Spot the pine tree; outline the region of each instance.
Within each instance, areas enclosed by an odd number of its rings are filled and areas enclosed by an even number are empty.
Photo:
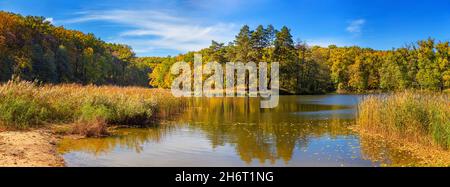
[[[274,50],[274,60],[280,63],[280,84],[281,88],[293,93],[297,90],[297,83],[296,79],[298,71],[297,59],[295,51],[294,43],[289,29],[285,25],[276,35]]]
[[[238,62],[238,61],[246,63],[250,61],[251,60],[250,55],[252,47],[251,41],[250,36],[251,38],[251,33],[250,28],[246,25],[244,25],[241,29],[239,33],[236,37],[235,41],[236,49],[236,56],[234,60],[234,61]]]

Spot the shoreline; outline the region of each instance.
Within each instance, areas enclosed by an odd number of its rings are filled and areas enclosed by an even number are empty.
[[[386,166],[389,167],[450,167],[450,151],[445,150],[433,147],[424,145],[419,143],[410,142],[406,140],[402,139],[394,138],[382,135],[383,134],[371,132],[360,128],[355,126],[349,128],[357,133],[361,137],[372,138],[378,140],[382,140],[391,146],[397,149],[411,152],[413,155],[413,157],[419,159],[420,161],[412,165],[400,165]]]
[[[62,138],[61,136],[57,135],[49,129],[45,128],[41,128],[37,129],[33,129],[20,131],[0,131],[0,167],[64,167],[65,165],[64,159],[57,152],[57,147],[58,143]]]

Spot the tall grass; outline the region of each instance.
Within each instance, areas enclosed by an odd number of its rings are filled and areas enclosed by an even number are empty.
[[[87,86],[83,86],[74,84],[58,85],[39,85],[33,82],[19,81],[10,81],[0,86],[0,125],[17,128],[24,128],[52,123],[70,123],[87,124],[91,123],[96,124],[102,123],[120,125],[145,125],[158,118],[162,117],[166,117],[180,111],[184,105],[184,101],[178,98],[174,98],[168,91],[159,89],[150,89],[134,87],[96,86],[91,85]]]
[[[408,141],[422,144],[439,146],[445,149],[450,149],[450,99],[449,94],[443,93],[404,91],[404,92],[382,95],[367,96],[359,105],[358,112],[357,124],[361,129],[369,132],[373,132],[392,137],[404,139]]]

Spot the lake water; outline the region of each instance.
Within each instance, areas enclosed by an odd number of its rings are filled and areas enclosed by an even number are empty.
[[[169,121],[149,128],[133,129],[119,129],[115,136],[104,138],[92,138],[76,140],[70,139],[63,139],[59,146],[59,151],[63,156],[68,166],[201,166],[351,166],[409,165],[417,161],[410,153],[390,147],[388,143],[378,140],[361,137],[349,128],[354,122],[356,115],[356,105],[362,97],[357,95],[323,95],[319,96],[281,96],[279,106],[274,109],[260,109],[258,99],[234,98],[192,99],[189,109]]]

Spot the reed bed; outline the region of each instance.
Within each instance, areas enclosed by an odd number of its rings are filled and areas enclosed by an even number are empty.
[[[105,128],[98,124],[130,125],[146,125],[157,119],[167,117],[181,111],[184,107],[184,103],[183,99],[173,97],[169,91],[160,89],[150,89],[135,87],[99,86],[90,85],[84,86],[75,84],[53,85],[40,85],[34,82],[20,81],[10,81],[0,85],[0,126],[20,129],[48,124],[75,124],[79,125],[94,124],[89,126],[102,132]],[[86,130],[86,128],[77,127],[76,129]]]
[[[358,106],[358,113],[357,124],[360,129],[368,132],[380,134],[384,136],[400,139],[410,142],[422,144],[428,146],[434,146],[446,149],[450,149],[450,99],[448,93],[425,92],[419,91],[405,91],[403,92],[381,95],[366,96]]]

